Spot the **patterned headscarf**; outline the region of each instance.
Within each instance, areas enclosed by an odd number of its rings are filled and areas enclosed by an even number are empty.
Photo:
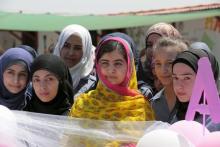
[[[5,106],[9,108],[10,109],[20,110],[23,109],[26,104],[25,97],[25,92],[26,88],[25,88],[20,92],[16,94],[12,94],[12,93],[8,91],[3,82],[3,74],[6,69],[10,66],[15,64],[19,62],[24,63],[28,72],[28,76],[30,73],[30,66],[33,61],[33,56],[27,51],[21,48],[10,48],[1,56],[0,61],[0,104]],[[29,81],[29,79],[28,78],[27,85]]]
[[[145,40],[147,44],[147,41],[150,35],[153,34],[157,34],[161,36],[162,37],[168,37],[181,39],[182,37],[178,30],[171,25],[172,24],[164,23],[158,23],[154,25],[149,28],[146,34],[146,38]]]
[[[80,37],[82,39],[83,55],[81,59],[78,64],[77,64],[73,67],[69,68],[71,75],[73,83],[73,88],[76,88],[81,78],[83,78],[87,76],[92,72],[94,65],[94,56],[95,48],[92,44],[92,40],[90,34],[88,30],[82,26],[80,25],[75,24],[67,26],[63,29],[60,35],[57,43],[54,50],[53,54],[60,56],[60,53],[67,39],[72,35],[76,35]]]
[[[153,120],[154,116],[153,112],[149,104],[145,99],[143,95],[138,91],[137,86],[137,81],[135,69],[134,60],[131,48],[125,40],[118,37],[110,37],[105,40],[101,42],[97,48],[97,55],[100,50],[100,47],[104,44],[109,41],[115,41],[120,43],[124,46],[127,57],[128,68],[125,79],[122,83],[118,85],[114,85],[107,81],[100,71],[100,68],[96,59],[96,66],[98,75],[100,79],[97,86],[95,90],[90,91],[90,92],[79,95],[71,110],[70,116],[84,118],[98,119],[111,120],[137,121],[146,120]]]

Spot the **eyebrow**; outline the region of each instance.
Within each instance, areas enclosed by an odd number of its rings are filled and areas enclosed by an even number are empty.
[[[45,76],[46,77],[53,76],[57,77],[53,74],[50,73]],[[39,75],[35,75],[32,77],[41,77]]]
[[[82,47],[82,45],[72,45],[78,47]]]
[[[185,76],[194,75],[191,73],[186,73],[182,74],[178,74],[178,76]],[[177,74],[174,73],[172,74],[177,76]]]
[[[75,44],[74,46],[77,46],[82,47],[82,45]],[[64,45],[66,43],[67,44],[71,44],[71,43],[66,41],[65,43],[64,41]]]
[[[114,62],[123,62],[123,60],[121,59],[118,59],[114,60]],[[100,61],[108,61],[110,60],[104,59],[100,59]]]
[[[5,70],[13,71],[17,71],[13,69],[11,69],[10,67]],[[21,72],[27,72],[27,70],[23,69],[25,70],[18,71]]]

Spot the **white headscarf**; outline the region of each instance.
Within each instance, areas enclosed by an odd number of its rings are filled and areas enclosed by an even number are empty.
[[[76,35],[80,37],[82,39],[83,55],[79,63],[78,63],[74,66],[70,68],[69,68],[73,82],[73,88],[75,89],[77,86],[81,78],[85,77],[89,75],[93,69],[94,65],[94,60],[95,48],[92,44],[92,40],[90,34],[88,30],[82,26],[81,25],[73,24],[74,25],[69,25],[65,27],[62,31],[60,35],[57,43],[54,50],[53,54],[60,56],[61,49],[62,49],[64,44],[68,38],[72,35]]]

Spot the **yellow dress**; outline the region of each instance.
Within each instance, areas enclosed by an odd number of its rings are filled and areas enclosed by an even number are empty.
[[[129,90],[133,91],[133,92],[135,96],[124,96],[117,93],[105,86],[102,81],[99,81],[95,90],[92,90],[87,93],[84,93],[80,95],[76,98],[76,102],[73,105],[69,114],[71,117],[86,118],[102,120],[121,121],[144,121],[155,120],[155,117],[152,109],[148,101],[147,102],[145,98],[138,90],[137,85],[136,72],[132,72],[130,80],[128,87]],[[135,66],[133,63],[132,66],[133,71],[135,70]]]

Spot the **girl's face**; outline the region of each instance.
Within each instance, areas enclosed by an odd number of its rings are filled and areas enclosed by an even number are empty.
[[[16,94],[20,92],[26,87],[28,79],[28,73],[25,67],[25,65],[19,64],[15,64],[10,66],[3,72],[3,82],[8,91],[14,94]]]
[[[38,71],[34,72],[32,80],[33,84],[33,87],[36,94],[39,99],[43,102],[48,102],[52,100],[56,97],[58,90],[59,85],[59,81],[56,76],[52,73],[46,70],[36,70]]]
[[[100,59],[99,59],[98,63],[100,67],[101,72],[106,79],[112,84],[118,84],[122,83],[124,79],[127,72],[127,63],[122,54],[121,54],[117,49],[113,51],[108,53],[104,53]]]
[[[196,74],[193,70],[192,68],[187,65],[183,63],[176,63],[173,67],[173,85],[175,93],[178,98],[181,102],[188,102],[191,96],[194,84],[195,78],[196,78]]]
[[[154,54],[154,63],[155,73],[158,79],[159,79],[163,86],[171,85],[172,83],[172,63],[174,60],[177,54],[177,53],[174,48],[175,47],[164,47],[159,50],[156,50]]]
[[[63,48],[61,50],[60,55],[61,57],[64,61],[66,65],[70,68],[74,66],[78,63],[79,63],[83,55],[83,49],[82,40],[79,36],[73,35],[71,35],[66,41],[64,44]]]

